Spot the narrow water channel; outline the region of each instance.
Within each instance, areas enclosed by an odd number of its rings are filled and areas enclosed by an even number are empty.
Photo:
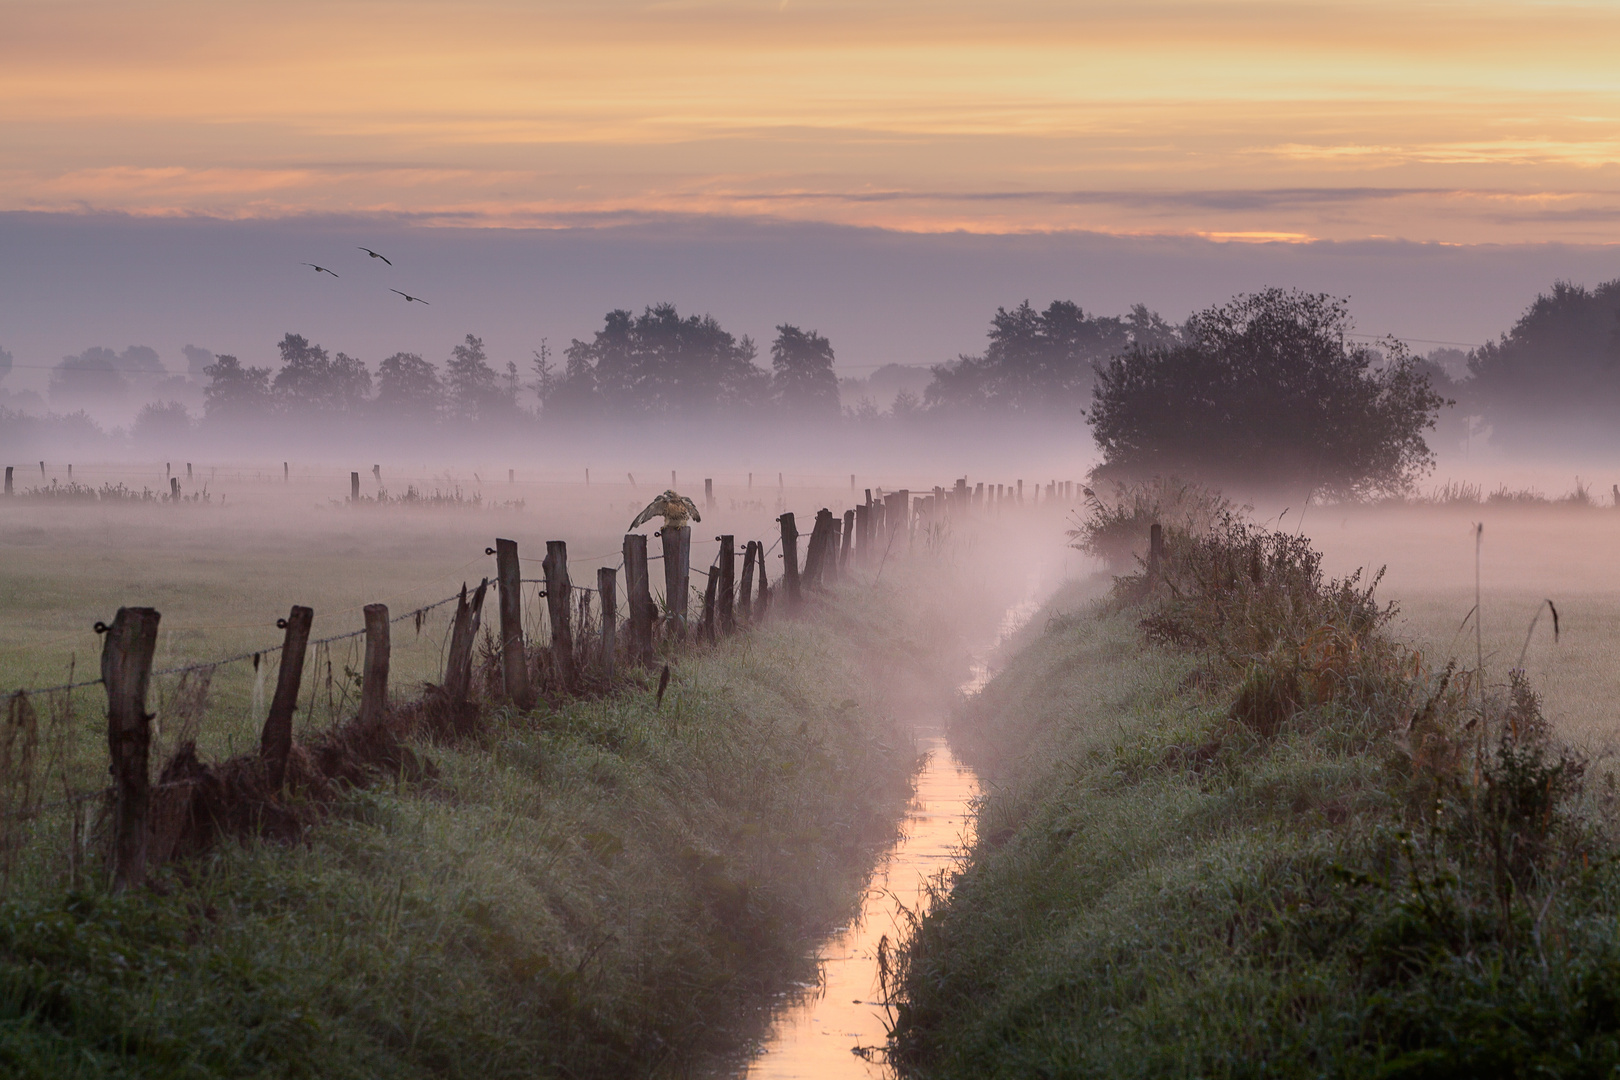
[[[819,952],[821,984],[778,1016],[768,1040],[744,1072],[745,1080],[876,1080],[893,1076],[884,1059],[887,1030],[878,974],[878,946],[886,936],[891,946],[905,935],[905,921],[899,905],[919,914],[926,909],[926,885],[972,840],[972,801],[979,792],[978,777],[954,758],[941,728],[918,730],[919,749],[926,753],[926,762],[918,777],[915,796],[897,842],[876,869],[866,891],[858,919],[831,938]],[[1039,605],[1032,599],[1011,609],[1002,622],[997,644],[1023,625]],[[975,694],[989,678],[988,660],[980,660],[961,690]]]

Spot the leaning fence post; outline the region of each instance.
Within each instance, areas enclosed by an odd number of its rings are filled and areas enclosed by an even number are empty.
[[[496,545],[499,614],[501,626],[503,675],[507,697],[521,709],[531,708],[535,702],[529,681],[522,623],[520,562],[515,541],[497,538]]]
[[[292,718],[296,705],[313,614],[311,607],[294,605],[286,619],[278,620],[278,625],[285,630],[281,662],[275,693],[261,735],[260,755],[267,763],[271,788],[278,788],[282,785],[292,742]]]
[[[660,531],[663,542],[666,584],[666,604],[676,637],[684,636],[688,626],[690,579],[690,526],[666,527]]]
[[[388,679],[390,663],[390,628],[388,607],[381,604],[372,604],[364,606],[365,646],[361,701],[359,717],[361,724],[380,722],[386,713],[388,704]]]
[[[718,594],[718,611],[721,632],[727,635],[735,633],[736,625],[734,609],[735,583],[735,564],[734,535],[722,535],[717,538],[721,545],[717,561],[719,571]]]
[[[754,618],[761,618],[765,616],[769,607],[770,597],[767,574],[765,551],[762,541],[755,541],[756,555],[756,566],[759,576],[759,582],[757,598],[754,613]]]
[[[553,663],[559,680],[565,688],[574,685],[574,663],[570,605],[572,590],[567,564],[566,541],[551,540],[546,542],[547,550],[543,565],[548,605],[552,629],[551,651]]]
[[[758,547],[755,541],[747,541],[745,545],[744,560],[740,586],[737,592],[737,614],[746,619],[752,616],[752,589],[755,563]]]
[[[624,536],[623,546],[630,634],[629,649],[631,657],[636,663],[646,663],[652,655],[652,628],[655,611],[650,589],[646,534],[631,533]]]
[[[150,723],[152,716],[146,710],[146,696],[161,614],[152,608],[119,608],[112,625],[106,628],[100,669],[108,698],[108,739],[114,803],[113,836],[113,886],[116,891],[138,886],[144,881],[148,828]]]
[[[795,525],[793,512],[786,512],[778,518],[781,528],[781,539],[783,551],[784,571],[789,607],[796,607],[800,599],[800,584],[797,545],[798,533]]]
[[[720,578],[718,563],[711,565],[707,578],[704,595],[702,618],[700,632],[701,637],[713,645],[718,639],[716,624],[716,607],[717,589]]]
[[[481,608],[487,591],[488,579],[484,578],[469,601],[464,582],[458,600],[444,678],[445,693],[450,705],[459,708],[466,700],[470,691],[472,654],[481,620]]]
[[[601,632],[602,664],[605,678],[611,682],[615,673],[617,617],[616,568],[602,567],[597,570],[598,590],[601,607]]]

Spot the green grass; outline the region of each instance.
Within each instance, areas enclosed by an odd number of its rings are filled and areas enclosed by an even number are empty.
[[[1144,641],[1141,607],[1098,606],[1102,582],[1061,595],[1034,624],[1022,649],[953,724],[953,746],[988,781],[974,845],[900,953],[894,1050],[903,1074],[923,1077],[1608,1076],[1620,1062],[1620,941],[1613,915],[1620,892],[1612,777],[1579,779],[1585,764],[1539,736],[1544,723],[1530,698],[1494,701],[1485,738],[1477,743],[1455,685],[1441,694],[1438,671],[1407,676],[1415,657],[1375,636],[1338,689],[1302,700],[1273,735],[1249,719],[1255,680],[1286,668],[1293,644],[1230,668],[1212,652],[1160,648]],[[1430,697],[1439,711],[1406,728]]]
[[[892,586],[843,590],[820,619],[776,622],[681,659],[661,712],[644,686],[527,717],[491,708],[483,735],[471,743],[420,748],[438,764],[438,779],[420,784],[388,783],[346,796],[300,845],[230,844],[201,859],[165,868],[152,890],[121,897],[38,874],[0,904],[0,1073],[27,1076],[603,1077],[678,1073],[741,1048],[761,1031],[771,994],[807,974],[812,941],[849,912],[863,877],[908,800],[916,753],[883,692],[894,670],[928,671],[955,652],[941,620],[900,606]]]

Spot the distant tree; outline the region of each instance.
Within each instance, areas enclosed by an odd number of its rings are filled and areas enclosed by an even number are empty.
[[[376,406],[381,412],[397,418],[418,422],[431,422],[439,418],[445,406],[445,391],[435,366],[416,353],[398,352],[382,361],[378,369]]]
[[[797,417],[812,419],[837,418],[840,410],[838,381],[833,369],[834,353],[829,340],[813,330],[806,332],[795,326],[784,324],[777,326],[777,336],[771,347],[773,396],[781,408]]]
[[[922,401],[918,396],[908,389],[901,389],[896,394],[891,405],[890,414],[897,419],[906,419],[914,416],[921,410]]]
[[[1444,400],[1433,390],[1406,349],[1393,339],[1384,343],[1382,364],[1374,365],[1378,350],[1346,343],[1351,327],[1344,302],[1324,295],[1269,289],[1199,313],[1189,320],[1181,344],[1135,351],[1112,360],[1100,373],[1090,421],[1104,460],[1096,475],[1129,479],[1168,475],[1248,486],[1277,486],[1346,495],[1404,490],[1434,462],[1424,438]]]
[[[138,378],[144,376],[159,377],[167,373],[158,354],[151,346],[137,345],[130,345],[119,355],[118,364],[120,371],[128,377]]]
[[[687,417],[733,407],[763,404],[770,396],[770,376],[752,362],[758,351],[746,335],[739,340],[724,330],[711,315],[680,317],[672,304],[659,304],[636,316],[625,310],[609,311],[603,327],[589,343],[575,339],[565,352],[569,362],[561,389],[573,390],[576,379],[591,386],[591,395],[607,411],[618,414]]]
[[[451,357],[447,364],[446,380],[451,408],[457,416],[465,420],[491,420],[511,416],[516,410],[516,365],[510,367],[510,378],[504,386],[501,378],[489,364],[482,340],[473,334],[467,334],[462,344],[453,347]]]
[[[128,393],[129,383],[119,369],[119,358],[111,349],[93,346],[77,356],[64,357],[52,370],[49,382],[49,392],[53,401],[75,404],[113,402],[122,400]]]
[[[270,368],[244,367],[234,355],[222,354],[215,357],[213,363],[205,367],[204,374],[210,381],[204,388],[205,417],[211,420],[262,417],[268,413],[274,401],[270,387]]]
[[[1139,304],[1128,319],[1087,315],[1077,303],[1057,300],[1039,312],[1026,301],[1011,311],[1000,307],[992,318],[987,351],[981,356],[961,355],[956,361],[932,367],[933,380],[924,392],[924,401],[931,410],[959,413],[968,412],[1063,416],[1075,416],[1089,400],[1096,365],[1140,342],[1143,347],[1158,347],[1176,339],[1176,330]]]
[[[1468,359],[1471,395],[1498,430],[1519,431],[1519,437],[1540,440],[1558,433],[1547,429],[1546,420],[1556,418],[1566,430],[1571,421],[1598,421],[1612,427],[1614,410],[1620,406],[1620,279],[1590,289],[1564,281],[1556,282],[1550,293],[1540,294],[1508,332],[1474,351]]]
[[[356,412],[370,395],[372,384],[371,375],[362,362],[341,352],[333,359],[325,349],[308,341],[303,335],[287,333],[278,345],[283,365],[274,378],[272,389],[281,407],[289,413]]]
[[[13,355],[8,351],[0,347],[0,380],[3,380],[11,371],[13,367]]]
[[[184,405],[174,401],[149,403],[141,409],[132,426],[131,435],[139,441],[158,442],[173,440],[188,434],[191,428],[191,419]]]
[[[189,344],[182,347],[182,352],[187,362],[187,374],[193,377],[203,377],[203,373],[207,366],[213,362],[214,354],[209,350]]]

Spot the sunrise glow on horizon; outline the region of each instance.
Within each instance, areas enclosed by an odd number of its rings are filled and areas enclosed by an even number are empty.
[[[1063,229],[1253,240],[1393,238],[1447,243],[1620,242],[1620,72],[1612,62],[1620,9],[1604,4],[1480,3],[849,4],[804,2],[627,4],[122,4],[82,2],[0,3],[0,210],[254,217],[384,213],[430,223],[545,226],[614,223],[670,214],[823,222],[914,231],[1019,232]]]

